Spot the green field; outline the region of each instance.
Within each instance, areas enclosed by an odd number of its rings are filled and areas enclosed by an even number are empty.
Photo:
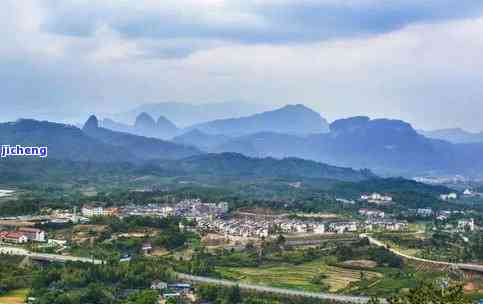
[[[281,264],[275,265],[269,265],[253,268],[218,267],[217,270],[224,277],[228,279],[238,280],[245,283],[249,283],[266,285],[283,288],[298,289],[315,292],[321,291],[322,284],[313,283],[313,279],[321,274],[325,276],[321,281],[329,287],[328,291],[335,292],[340,292],[349,287],[351,283],[360,283],[361,271],[341,267],[329,266],[320,260],[300,265]],[[383,277],[382,274],[372,271],[363,271],[364,275],[371,283]]]
[[[0,304],[20,304],[25,303],[29,290],[27,289],[19,289],[21,290],[16,290],[0,296]]]

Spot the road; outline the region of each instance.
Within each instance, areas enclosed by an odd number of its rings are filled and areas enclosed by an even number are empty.
[[[432,264],[436,265],[447,266],[463,270],[466,270],[478,272],[483,272],[483,265],[471,264],[453,263],[438,261],[430,260],[407,255],[395,249],[391,248],[387,248],[387,245],[380,241],[371,237],[366,234],[361,234],[360,237],[363,238],[367,238],[371,244],[381,247],[385,248],[396,255],[397,255],[408,260],[412,260],[414,261]]]
[[[239,286],[240,289],[249,290],[258,292],[269,293],[291,297],[300,297],[324,300],[329,300],[344,303],[348,303],[363,304],[368,302],[369,298],[365,297],[361,297],[341,295],[326,293],[317,293],[300,291],[289,289],[277,288],[260,285],[248,284],[231,281],[190,275],[178,273],[176,274],[179,279],[198,283],[202,283],[226,286],[227,287]],[[385,300],[381,300],[381,304],[388,302]]]
[[[22,248],[6,246],[0,246],[0,254],[26,256],[36,260],[38,260],[64,262],[72,261],[73,262],[80,262],[98,264],[102,264],[102,261],[96,259],[79,257],[59,255],[55,254],[47,254],[31,252]]]

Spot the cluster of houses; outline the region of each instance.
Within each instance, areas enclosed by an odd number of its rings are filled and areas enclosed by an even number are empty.
[[[231,237],[258,238],[263,238],[269,236],[269,231],[272,227],[272,223],[267,221],[262,221],[243,219],[228,219],[230,220],[218,219],[202,218],[197,220],[197,228],[201,231],[211,232],[215,232],[223,235],[228,238]]]
[[[145,216],[166,217],[173,216],[175,212],[174,208],[170,206],[157,204],[149,204],[147,205],[130,205],[126,206],[121,209],[121,215],[126,216]]]
[[[190,219],[194,219],[210,217],[219,217],[225,215],[229,210],[229,205],[227,202],[211,203],[204,203],[199,199],[187,199],[181,201],[175,205],[174,215],[184,217]]]
[[[228,238],[232,237],[255,238],[264,238],[281,233],[286,234],[296,233],[313,234],[334,234],[355,233],[361,231],[385,230],[390,231],[406,231],[409,227],[407,221],[403,221],[392,219],[385,219],[383,212],[371,210],[361,210],[360,212],[368,218],[364,221],[306,221],[297,220],[286,218],[248,218],[244,217],[228,219],[224,219],[220,218],[212,220],[207,218],[201,219],[197,219],[197,229],[203,232],[212,232],[221,234]]]
[[[377,193],[367,194],[369,193],[365,193],[360,196],[360,200],[363,201],[370,203],[377,204],[387,204],[392,202],[393,200],[393,198],[391,196],[383,194]]]
[[[0,231],[0,241],[4,243],[21,244],[31,242],[46,242],[46,234],[43,230],[35,228],[21,227],[14,231]]]
[[[130,205],[118,208],[107,208],[100,205],[84,205],[81,210],[82,215],[86,217],[103,216],[117,216],[121,217],[130,216],[149,216],[160,217],[179,216],[189,218],[201,218],[211,216],[215,217],[220,216],[228,212],[229,206],[227,202],[211,203],[205,203],[198,199],[185,199],[172,206],[159,204],[135,205]]]
[[[467,198],[471,198],[478,197],[482,196],[482,194],[478,192],[468,188],[464,190],[462,194],[462,197]],[[459,196],[457,193],[453,192],[452,193],[444,194],[440,195],[440,199],[444,201],[451,201],[456,200],[460,197]]]
[[[363,208],[359,210],[359,214],[367,218],[365,222],[359,226],[360,228],[365,231],[379,230],[394,231],[403,231],[408,230],[409,226],[407,221],[392,219],[386,219],[386,215],[383,211],[372,209]]]
[[[89,217],[104,216],[115,216],[119,215],[120,211],[119,208],[113,208],[115,207],[107,208],[102,206],[96,205],[84,205],[81,210],[82,215],[89,218]]]
[[[197,228],[202,231],[211,232],[222,234],[226,237],[265,238],[273,234],[286,233],[309,233],[322,234],[326,232],[324,223],[311,222],[307,222],[282,218],[274,219],[264,219],[243,217],[245,218],[219,219],[211,220],[207,218],[197,220]]]

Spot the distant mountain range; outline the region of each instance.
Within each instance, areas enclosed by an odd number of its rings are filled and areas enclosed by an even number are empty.
[[[314,160],[339,166],[357,168],[370,168],[381,174],[410,176],[416,174],[438,174],[447,173],[478,174],[483,168],[483,143],[463,144],[454,144],[446,141],[431,139],[424,136],[415,131],[410,124],[397,120],[379,119],[371,120],[367,117],[354,117],[346,119],[337,120],[330,125],[330,132],[303,136],[270,132],[262,132],[236,137],[230,139],[215,137],[198,131],[187,136],[181,136],[174,139],[185,144],[199,145],[200,141],[204,143],[203,150],[216,153],[227,152],[235,152],[254,157],[273,157],[277,158],[292,157]]]
[[[472,143],[483,142],[483,132],[475,133],[469,132],[460,128],[453,128],[449,129],[445,129],[430,131],[418,130],[419,133],[429,138],[445,140],[454,143]]]
[[[85,124],[82,130],[87,135],[106,144],[124,149],[135,155],[139,159],[143,160],[156,159],[178,159],[202,153],[197,148],[189,146],[180,145],[175,143],[154,138],[145,137],[126,133],[113,131],[99,126],[98,120],[95,116],[91,116]]]
[[[117,122],[107,118],[99,122],[101,127],[115,131],[129,133],[142,136],[151,137],[162,139],[170,139],[180,133],[180,129],[178,129],[176,125],[163,116],[158,117],[156,122],[153,117],[147,113],[144,112],[139,114],[136,118],[134,125],[130,125]]]
[[[209,176],[223,176],[267,178],[296,178],[325,179],[347,181],[359,181],[377,177],[368,170],[357,170],[332,166],[308,160],[293,158],[280,159],[266,158],[252,158],[236,153],[204,154],[195,148],[153,138],[149,138],[110,130],[100,127],[96,116],[91,116],[81,130],[75,127],[61,124],[31,120],[20,120],[16,122],[0,124],[0,144],[20,145],[46,145],[49,149],[49,156],[47,161],[61,160],[66,161],[100,163],[120,163],[145,164],[149,167],[170,176],[198,175]],[[2,163],[2,167],[13,179],[15,175],[15,167],[22,168],[23,174],[27,174],[29,168],[47,170],[32,159],[21,162],[19,157]],[[63,166],[53,162],[57,166]]]
[[[141,113],[147,113],[154,117],[158,117],[162,116],[167,118],[179,127],[185,127],[200,123],[211,121],[219,119],[233,118],[252,115],[260,112],[269,110],[273,108],[272,106],[263,105],[256,103],[234,102],[224,102],[212,103],[194,104],[175,102],[164,102],[160,103],[153,103],[141,105],[130,111],[108,116],[113,120],[125,124],[132,125]]]
[[[84,161],[112,162],[133,161],[137,159],[133,153],[124,148],[110,145],[91,137],[76,127],[62,124],[26,119],[22,119],[15,122],[3,123],[0,124],[0,144],[5,145],[22,145],[47,146],[49,157],[63,160]]]
[[[130,125],[119,123],[109,119],[105,119],[101,123],[103,127],[118,131],[131,133],[144,136],[166,139],[170,139],[177,135],[181,135],[196,130],[200,131],[206,134],[227,136],[231,137],[251,134],[259,132],[273,132],[291,134],[305,135],[315,133],[323,133],[328,131],[328,123],[320,114],[302,105],[288,105],[279,109],[264,112],[244,117],[216,120],[191,126],[181,129],[165,117],[160,115],[156,122],[151,114],[144,112],[139,114],[136,118],[134,125]]]
[[[195,125],[187,129],[197,129],[205,133],[212,134],[221,134],[231,136],[238,136],[251,134],[261,132],[273,132],[289,134],[297,134],[301,135],[315,133],[323,133],[328,132],[329,126],[326,120],[320,116],[320,114],[302,105],[288,105],[282,108],[253,115],[245,117],[219,120]]]
[[[458,174],[480,176],[483,169],[483,142],[466,143],[466,140],[453,138],[454,142],[426,137],[404,121],[384,119],[371,119],[363,116],[337,120],[329,125],[318,113],[302,105],[291,105],[275,110],[238,118],[216,120],[180,129],[165,116],[154,117],[149,113],[140,113],[132,126],[105,119],[100,124],[95,116],[90,117],[82,129],[66,125],[30,120],[20,120],[16,122],[0,124],[0,144],[35,144],[49,145],[49,153],[51,157],[76,161],[88,160],[101,162],[116,161],[139,162],[154,160],[184,160],[194,157],[228,152],[241,154],[247,157],[265,159],[263,165],[269,167],[268,163],[280,166],[294,158],[330,164],[335,166],[359,169],[369,168],[378,174],[411,176],[425,174]],[[295,162],[299,165],[316,166],[313,162],[303,163]],[[180,168],[188,166],[188,162],[179,162]],[[213,166],[221,168],[218,163],[212,162]],[[234,158],[243,163],[245,158]],[[286,161],[278,164],[274,159]],[[448,134],[464,134],[460,131]],[[296,170],[295,166],[290,165],[291,170]],[[173,138],[165,141],[159,138]],[[220,156],[223,161],[227,156]]]

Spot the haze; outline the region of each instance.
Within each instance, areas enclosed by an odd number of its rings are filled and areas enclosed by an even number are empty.
[[[279,0],[229,1],[217,0],[111,1],[5,0],[0,11],[0,79],[1,121],[30,117],[60,121],[80,122],[90,113],[116,113],[129,110],[141,104],[170,101],[195,103],[238,101],[259,105],[263,108],[302,103],[318,111],[329,120],[358,115],[403,119],[422,129],[461,127],[471,130],[483,130],[480,118],[483,114],[483,2],[466,0],[402,1],[353,0],[347,1],[319,0]]]

